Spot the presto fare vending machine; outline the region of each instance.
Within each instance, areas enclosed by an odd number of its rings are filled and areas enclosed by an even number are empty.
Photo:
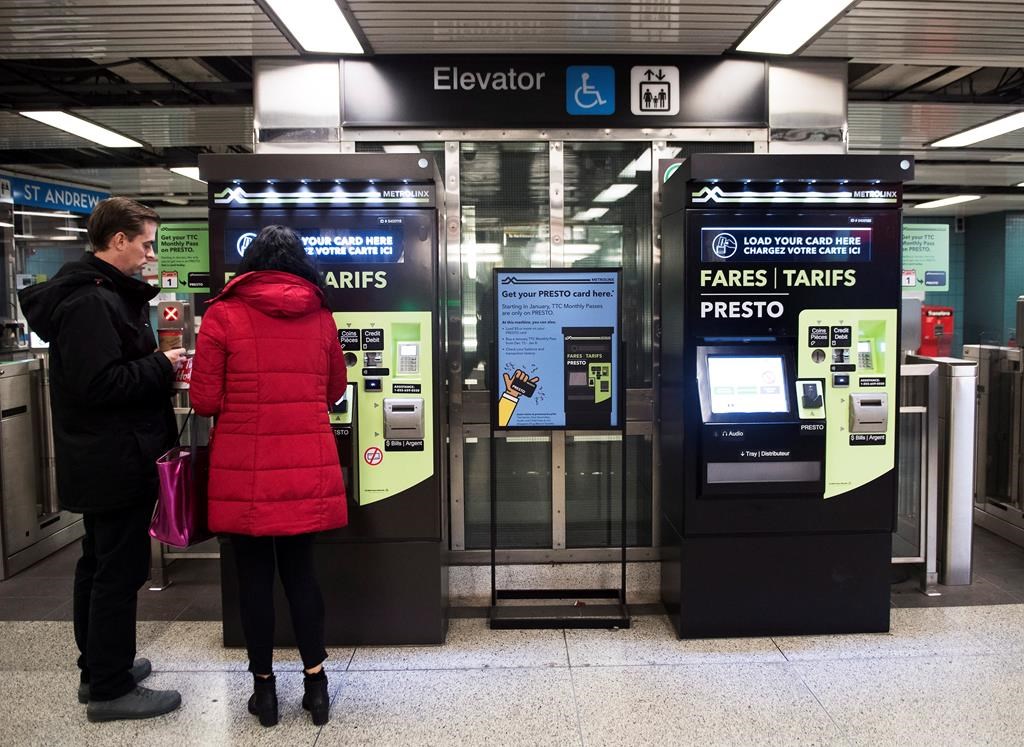
[[[663,598],[681,637],[885,631],[889,626],[889,574],[896,491],[902,181],[913,178],[911,159],[885,157],[704,155],[681,162],[662,162],[664,218],[661,410]]]
[[[200,160],[210,186],[212,278],[221,285],[234,273],[249,244],[264,226],[281,223],[296,230],[321,272],[346,366],[349,385],[339,401],[324,404],[337,444],[348,498],[348,526],[319,536],[315,554],[325,603],[328,645],[443,643],[446,630],[447,580],[443,484],[443,391],[438,264],[440,180],[434,163],[421,155],[325,155],[215,156]],[[225,637],[229,645],[242,645],[233,570],[223,574],[225,589]],[[279,643],[288,643],[291,633],[286,614],[278,620]],[[230,552],[230,545],[222,545],[222,559]]]

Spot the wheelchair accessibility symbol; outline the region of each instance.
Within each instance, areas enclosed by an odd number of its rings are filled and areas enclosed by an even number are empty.
[[[571,115],[606,115],[615,113],[615,75],[614,68],[610,66],[569,66],[566,72],[566,112]]]

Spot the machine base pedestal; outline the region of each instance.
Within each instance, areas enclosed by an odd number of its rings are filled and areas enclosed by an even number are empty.
[[[678,556],[674,550],[662,569],[663,598],[678,635],[686,639],[720,637],[888,632],[891,606],[890,591],[891,536],[886,533],[857,534],[687,537],[681,539]]]
[[[442,550],[437,542],[403,542],[345,543],[318,542],[314,548],[314,562],[325,605],[325,646],[415,644],[439,644],[445,641],[447,628],[448,568],[442,562]],[[230,542],[221,542],[221,565],[225,647],[240,647],[246,645],[239,615],[239,593],[234,553]],[[287,601],[278,578],[275,582],[275,646],[295,646]]]

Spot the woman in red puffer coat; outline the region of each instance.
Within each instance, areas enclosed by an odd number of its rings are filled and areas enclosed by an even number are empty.
[[[328,404],[339,400],[346,388],[345,366],[332,315],[326,307],[321,280],[295,232],[279,225],[264,228],[246,251],[239,273],[211,302],[203,318],[192,370],[190,397],[196,414],[217,417],[210,455],[209,498],[209,529],[229,537],[236,557],[242,622],[255,687],[248,708],[266,727],[277,723],[276,685],[272,667],[274,558],[287,596],[296,637],[306,674],[303,704],[318,726],[328,721],[329,705],[324,660],[324,605],[313,567],[313,533],[345,526],[347,520],[345,492],[336,446],[329,424]]]

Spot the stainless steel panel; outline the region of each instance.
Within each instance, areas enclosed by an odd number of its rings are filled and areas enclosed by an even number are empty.
[[[769,67],[769,103],[770,153],[845,153],[847,149],[847,67],[846,62],[836,62],[793,60],[773,60]]]
[[[254,126],[257,132],[264,130],[300,130],[341,127],[341,69],[338,60],[296,60],[262,59],[255,62],[253,74],[254,98]]]
[[[966,585],[972,582],[973,498],[977,371],[976,366],[949,366],[943,373],[948,394],[948,414],[943,432],[948,439],[948,471],[945,488],[948,494],[945,518],[943,567],[940,579],[945,585]]]
[[[2,478],[0,497],[3,520],[3,555],[8,556],[26,548],[34,541],[39,525],[38,519],[42,511],[42,482],[38,419],[38,411],[34,404],[32,387],[35,382],[31,374],[40,368],[37,360],[0,363],[0,409],[7,416],[0,418],[0,471]]]

